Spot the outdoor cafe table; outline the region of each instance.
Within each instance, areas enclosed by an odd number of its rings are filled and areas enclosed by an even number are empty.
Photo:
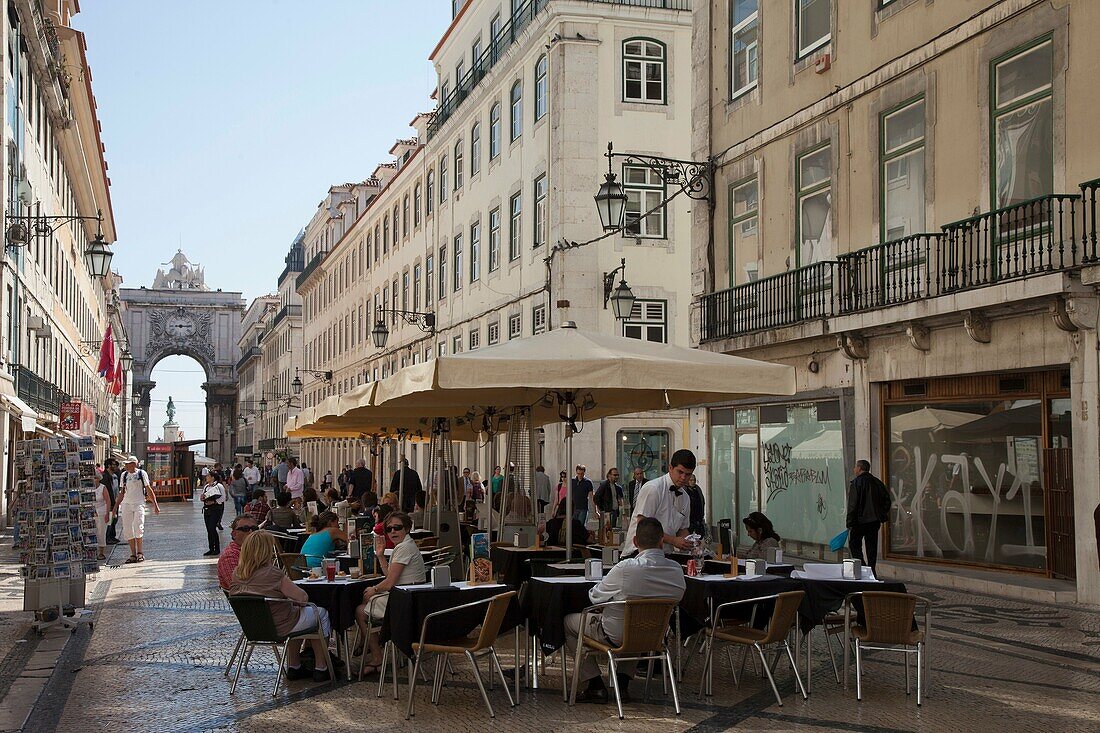
[[[708,574],[723,574],[729,572],[731,565],[730,559],[720,560],[713,558],[706,558],[704,562],[703,573]],[[772,564],[768,562],[766,573],[770,575],[790,576],[795,569],[795,565],[784,563]],[[674,553],[666,553],[666,557],[684,565],[693,557],[688,553]],[[746,566],[746,558],[738,558],[738,567],[743,571]]]
[[[490,555],[494,573],[500,576],[503,582],[514,587],[519,587],[522,583],[530,578],[530,567],[527,561],[533,559],[558,559],[565,558],[566,554],[565,548],[557,547],[517,547],[505,545],[492,546]]]
[[[351,579],[350,577],[338,578],[331,582],[324,578],[313,580],[304,579],[293,582],[307,593],[310,601],[328,612],[333,632],[336,636],[338,654],[342,640],[348,678],[350,681],[350,648],[347,632],[355,621],[355,609],[362,601],[363,590],[381,581],[384,576],[373,576],[368,578]]]
[[[695,633],[709,622],[715,608],[725,603],[749,600],[773,595],[784,592],[802,590],[801,582],[776,575],[767,575],[751,577],[742,575],[729,578],[722,574],[697,576],[685,576],[686,585],[684,597],[681,602],[681,633],[685,637]],[[771,613],[771,603],[746,605],[739,617],[748,617],[756,606],[761,606],[756,615],[757,626],[766,625]]]
[[[535,577],[530,579],[525,607],[522,611],[528,620],[530,633],[537,638],[544,654],[550,655],[563,646],[565,642],[564,619],[566,615],[578,612],[592,604],[587,593],[598,581],[587,580],[582,576],[573,576]]]

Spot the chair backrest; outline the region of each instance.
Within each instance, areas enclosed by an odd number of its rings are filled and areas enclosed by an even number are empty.
[[[622,642],[614,652],[629,654],[650,652],[664,649],[665,641],[672,613],[679,601],[672,598],[641,598],[625,600]]]
[[[497,637],[511,601],[517,595],[516,591],[510,591],[493,596],[487,605],[486,612],[476,645],[471,651],[479,651],[485,649],[494,644]]]
[[[298,553],[291,553],[286,552],[278,554],[279,563],[291,580],[297,580],[302,579],[306,574],[299,568],[305,568],[307,564],[304,554]]]
[[[780,641],[786,638],[797,617],[798,609],[805,596],[805,592],[800,590],[781,593],[777,594],[773,611],[768,627],[767,636],[758,643],[766,644]]]
[[[278,634],[270,607],[263,596],[245,594],[241,595],[229,595],[228,600],[246,638],[251,642],[263,643],[268,642],[281,642],[283,637]]]
[[[917,596],[910,594],[889,592],[869,591],[861,594],[863,602],[868,641],[872,643],[891,644],[910,644],[917,600]]]
[[[438,543],[438,537],[428,537],[415,541],[419,549],[431,549],[437,547]]]

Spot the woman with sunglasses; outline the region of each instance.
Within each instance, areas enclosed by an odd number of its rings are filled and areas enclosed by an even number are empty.
[[[391,557],[385,558],[385,543],[383,537],[375,536],[375,553],[385,577],[383,581],[365,590],[363,594],[363,603],[356,608],[356,619],[360,632],[360,638],[366,638],[371,660],[364,669],[364,674],[374,674],[381,668],[382,654],[377,635],[385,615],[389,592],[394,586],[424,583],[426,578],[425,564],[419,549],[409,534],[412,527],[412,520],[406,513],[396,512],[388,515],[383,523],[385,536],[395,544]],[[373,622],[373,633],[368,635],[367,622],[368,611]],[[354,652],[360,656],[364,651],[360,647]]]

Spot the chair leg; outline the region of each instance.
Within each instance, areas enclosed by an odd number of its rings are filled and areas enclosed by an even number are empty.
[[[711,666],[713,662],[713,653],[716,643],[716,639],[710,638],[706,643],[706,650],[703,660],[698,697],[702,699],[704,695],[709,695],[712,693],[711,688],[711,679],[712,675]]]
[[[836,661],[830,635],[827,631],[823,629],[830,660],[834,673],[834,677],[839,685],[841,681],[839,668]]]
[[[399,666],[401,663],[398,657],[398,651],[391,641],[391,650],[390,661],[392,677],[393,700],[399,700],[399,681],[398,674]]]
[[[507,695],[511,707],[515,707],[516,703],[501,666],[494,647],[489,647],[489,653],[492,663],[496,670],[502,681],[502,685]],[[490,678],[492,678],[491,669],[490,671]],[[517,662],[518,665],[518,657]]]
[[[624,719],[624,715],[623,711],[614,658],[611,652],[607,652],[607,656],[609,661],[609,669],[608,674],[614,694],[620,720]]]
[[[441,692],[443,672],[444,667],[443,663],[445,655],[441,654],[437,656],[433,679],[432,700],[432,704],[438,704],[439,698]]]
[[[857,692],[857,700],[862,700],[862,692],[861,677],[862,667],[861,648],[859,639],[855,639],[855,644],[856,680]]]
[[[237,656],[240,652],[245,641],[245,637],[243,631],[239,636],[232,654],[226,666],[223,676],[228,677],[237,660]]]
[[[575,704],[579,682],[579,671],[582,663],[587,655],[586,650],[581,647],[574,656],[574,664],[571,685],[566,695],[567,703],[571,706]],[[564,648],[563,646],[562,661],[562,666],[563,690],[565,690],[565,673],[564,669],[565,661]]]
[[[287,657],[286,650],[289,643],[289,639],[283,642],[282,659],[278,668],[277,675],[274,688],[272,692],[272,698],[277,697],[278,690],[281,682],[284,675],[284,671],[287,665]],[[276,648],[276,645],[272,644],[273,648]]]
[[[666,670],[671,687],[674,704],[674,708],[677,715],[681,714],[677,685],[677,681],[674,673],[671,658],[666,646],[664,654],[664,658]]]
[[[796,681],[804,699],[808,699],[808,694],[802,681],[794,655],[789,645],[785,643],[784,646],[788,658],[792,666],[792,670],[795,676]]]
[[[647,666],[646,680],[642,699],[643,703],[648,702],[648,693],[650,684],[652,677],[654,664],[654,660],[650,659]]]
[[[243,665],[246,669],[250,663],[253,654],[255,649],[255,645],[251,645],[248,649],[247,654],[244,659],[244,663]],[[281,661],[281,659],[277,648],[273,647],[273,651],[275,659],[278,665]]]
[[[246,660],[246,651],[250,653],[253,645],[250,642],[240,655],[237,661],[236,670],[231,687],[230,692],[231,695],[235,693],[236,686],[237,686],[242,669]]]
[[[569,694],[569,688],[566,677],[566,655],[565,644],[560,648],[561,666],[561,676],[563,700],[571,705],[575,702],[576,686],[574,682],[572,695]],[[575,669],[578,662],[575,654],[574,659]]]
[[[917,705],[920,706],[922,702],[922,676],[923,658],[924,652],[922,643],[918,642],[917,647],[917,688],[916,692],[917,698]]]
[[[328,645],[328,641],[324,634],[318,629],[318,637],[320,640],[324,651],[324,655],[329,673],[330,683],[334,683],[336,679],[335,676],[335,671]]]
[[[910,694],[910,671],[909,654],[907,648],[903,648],[904,671],[905,681],[905,692],[908,697]]]
[[[774,677],[765,656],[764,651],[758,643],[753,645],[756,649],[762,662],[764,671],[776,697],[778,705],[782,708],[783,702],[774,680]]]
[[[736,686],[739,684],[737,671],[735,662],[733,657],[732,646],[727,645],[726,652],[727,657]]]
[[[406,715],[406,720],[410,719],[413,713],[413,708],[415,696],[415,689],[417,681],[417,675],[420,663],[424,655],[423,649],[414,652],[414,666],[410,676],[409,687],[409,697]]]
[[[495,714],[488,696],[483,682],[480,673],[476,660],[471,652],[467,650],[465,653],[471,665],[477,685],[491,717],[495,718]]]

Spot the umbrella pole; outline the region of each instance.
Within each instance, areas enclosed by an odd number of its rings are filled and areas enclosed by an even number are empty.
[[[398,462],[399,482],[399,505],[400,511],[404,512],[404,486],[405,480],[404,463],[407,453],[406,440],[402,436],[401,451],[402,455]]]
[[[568,478],[568,470],[570,470],[573,464],[572,449],[573,434],[568,423],[563,423],[566,433],[566,452],[567,474],[566,513],[565,517],[566,529],[566,562],[572,562],[573,544],[573,536],[572,519],[574,510],[573,507],[573,498],[571,486],[572,479]]]

